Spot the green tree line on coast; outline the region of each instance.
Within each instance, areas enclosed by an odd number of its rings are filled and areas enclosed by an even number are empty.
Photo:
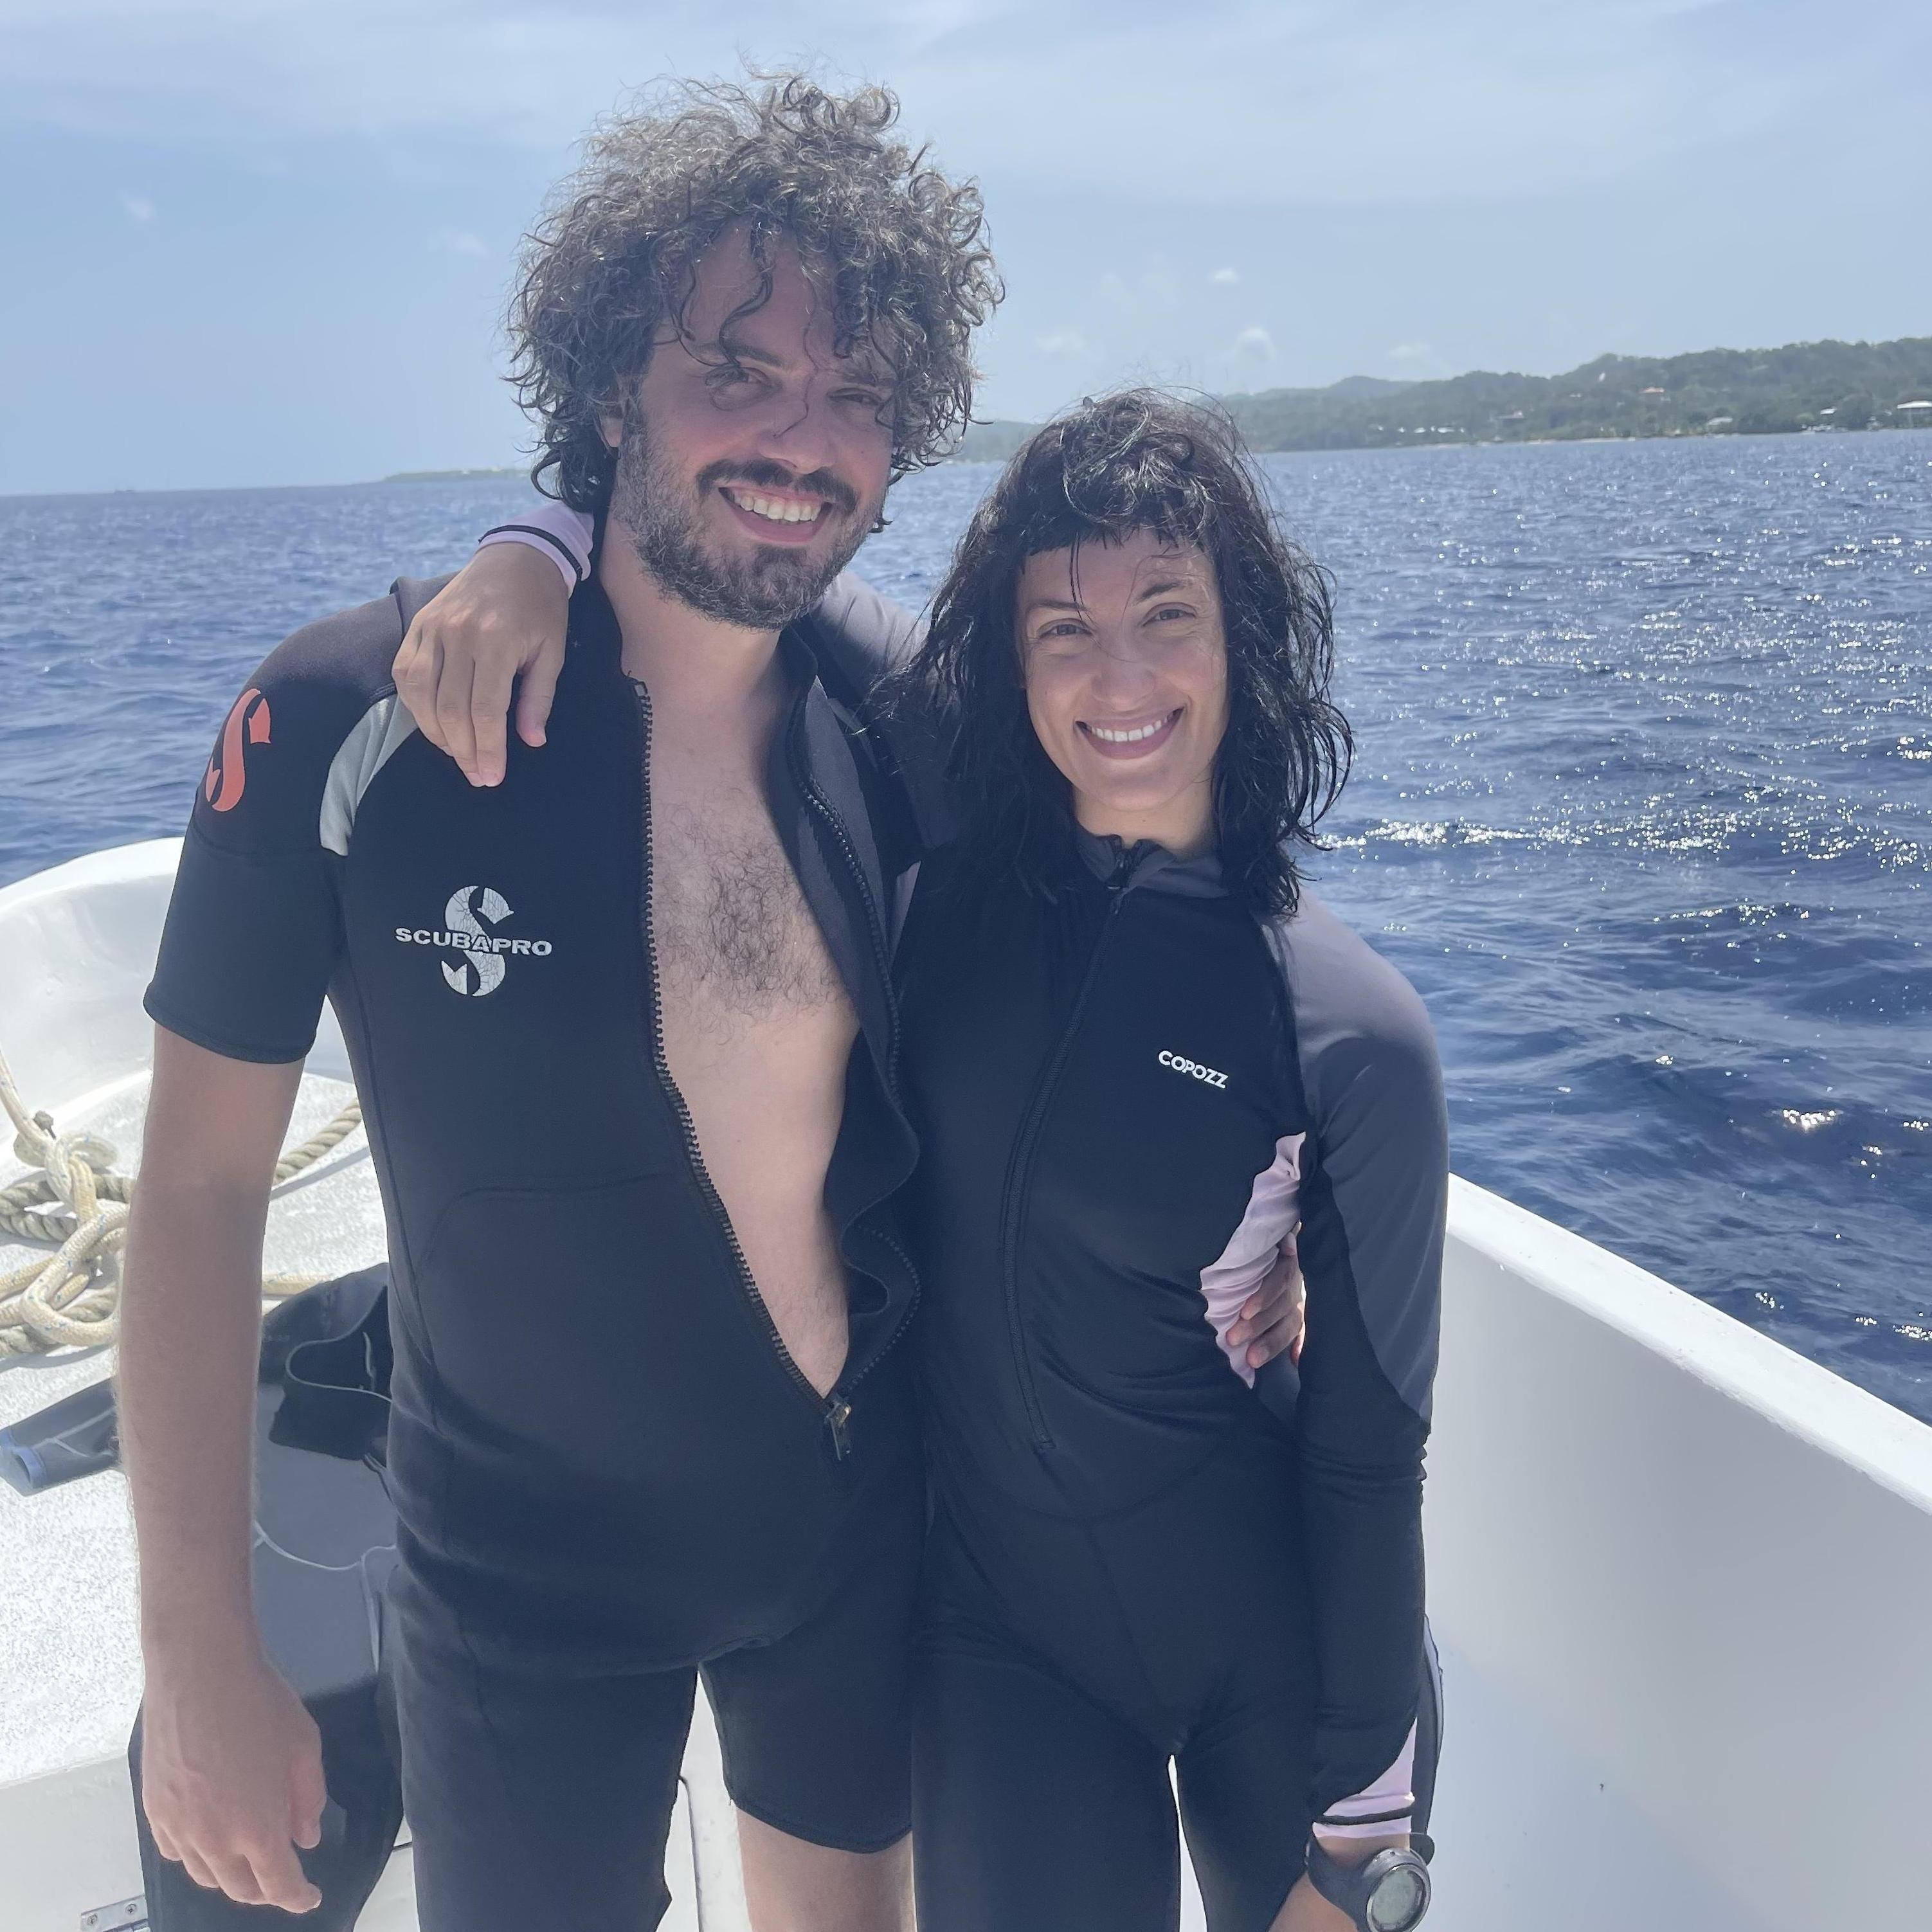
[[[1932,428],[1932,407],[1900,407],[1932,400],[1932,336],[1875,344],[1822,341],[1756,350],[1714,350],[1665,358],[1604,355],[1576,369],[1550,377],[1478,370],[1443,380],[1403,382],[1354,376],[1322,388],[1285,388],[1221,398],[1252,447],[1259,452],[1838,430]],[[1031,425],[1000,421],[974,424],[958,452],[961,460],[1004,460],[1029,434]]]

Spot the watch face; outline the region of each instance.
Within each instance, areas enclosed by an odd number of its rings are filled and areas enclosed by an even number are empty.
[[[1430,1899],[1426,1869],[1419,1863],[1402,1864],[1387,1873],[1376,1885],[1367,1904],[1366,1918],[1372,1932],[1408,1932],[1420,1922]]]

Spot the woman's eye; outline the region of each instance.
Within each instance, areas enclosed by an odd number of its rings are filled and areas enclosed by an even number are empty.
[[[1153,620],[1157,622],[1171,620],[1186,620],[1191,618],[1196,614],[1190,608],[1183,606],[1168,606],[1160,608],[1153,614]]]

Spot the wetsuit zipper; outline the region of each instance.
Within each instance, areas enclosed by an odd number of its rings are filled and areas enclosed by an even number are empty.
[[[850,1448],[845,1426],[850,1414],[850,1404],[821,1396],[790,1355],[754,1281],[724,1206],[707,1171],[689,1111],[671,1073],[664,1047],[658,961],[652,917],[653,853],[650,779],[652,711],[648,690],[640,680],[631,680],[638,702],[643,740],[640,819],[642,836],[641,925],[648,971],[652,1060],[656,1076],[681,1129],[691,1172],[731,1256],[742,1292],[764,1327],[771,1347],[792,1381],[823,1416],[831,1431],[836,1455],[842,1460]]]
[[[888,1099],[897,1108],[900,1030],[892,979],[890,950],[878,913],[865,883],[862,869],[843,822],[817,785],[799,746],[806,700],[801,698],[795,706],[787,738],[788,753],[794,780],[808,803],[831,834],[863,911],[886,1010],[887,1029],[886,1084]],[[884,1344],[850,1382],[835,1385],[832,1398],[837,1412],[830,1418],[836,1448],[842,1456],[846,1453],[845,1424],[850,1415],[850,1394],[889,1354],[909,1327],[920,1298],[918,1274],[908,1252],[894,1237],[876,1226],[868,1231],[898,1258],[905,1269],[911,1292],[904,1316]]]
[[[1076,1036],[1114,924],[1120,910],[1132,864],[1132,854],[1124,852],[1107,886],[1110,904],[1054,1052],[1034,1090],[1010,1157],[1004,1186],[1001,1218],[1001,1265],[1010,1340],[1016,1370],[1036,1450],[1051,1450],[1054,1445],[1037,1395],[1018,1299],[1018,1248],[1033,1159],[1048,1110]]]

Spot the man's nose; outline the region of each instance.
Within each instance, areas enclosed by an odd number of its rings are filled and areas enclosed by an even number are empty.
[[[816,373],[812,376],[778,387],[760,424],[760,452],[788,465],[800,474],[831,465],[836,453],[830,382]]]

